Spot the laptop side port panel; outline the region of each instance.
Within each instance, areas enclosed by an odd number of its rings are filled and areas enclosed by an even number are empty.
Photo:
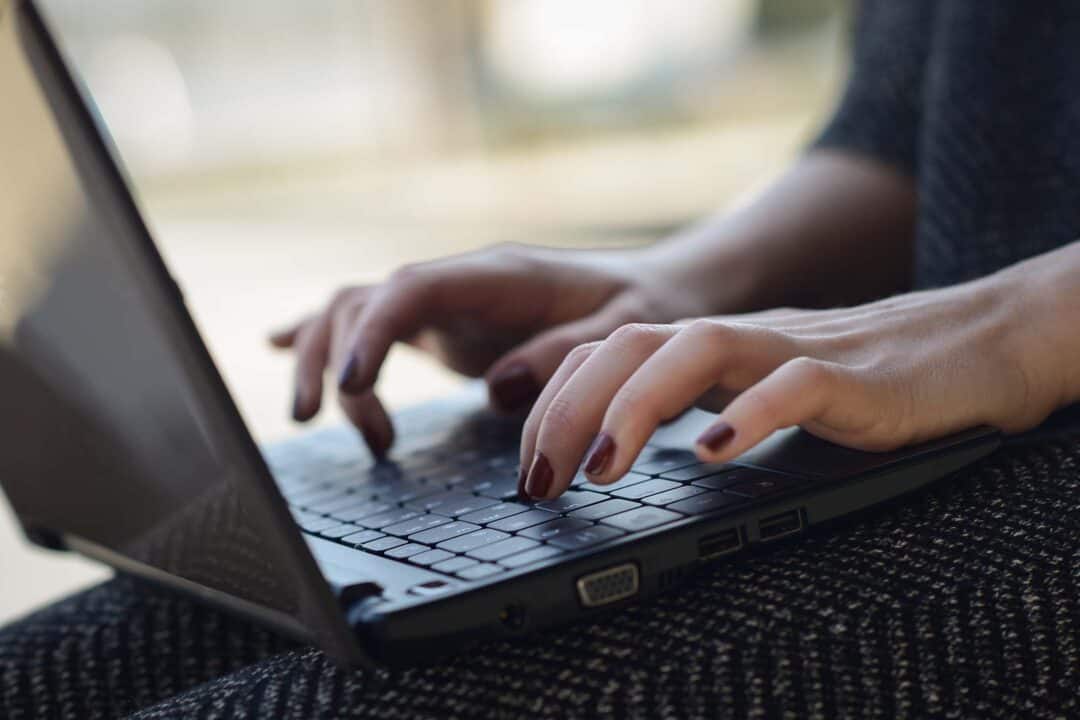
[[[793,535],[801,531],[805,525],[803,508],[795,508],[762,518],[758,522],[758,535],[761,542],[769,542]]]
[[[576,588],[581,605],[589,609],[610,604],[636,595],[640,589],[640,574],[637,564],[633,562],[627,562],[582,576],[576,581]]]
[[[700,560],[710,560],[734,553],[741,549],[743,545],[742,533],[739,527],[731,527],[719,532],[703,536],[698,543],[698,555]]]

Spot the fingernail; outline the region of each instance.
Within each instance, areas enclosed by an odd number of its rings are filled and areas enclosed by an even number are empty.
[[[523,363],[514,363],[506,368],[492,379],[490,387],[491,395],[499,409],[508,413],[522,408],[532,403],[539,394],[540,387],[531,370]]]
[[[519,470],[519,474],[517,490],[518,496],[521,499],[528,499],[526,488],[527,469],[523,465]]]
[[[371,430],[365,427],[361,427],[360,432],[366,444],[376,459],[381,459],[385,456],[386,450],[385,443]]]
[[[537,453],[527,478],[526,483],[526,491],[529,496],[534,499],[541,499],[546,497],[552,483],[553,477],[553,471],[549,462],[543,453]]]
[[[350,355],[339,376],[338,386],[341,391],[352,394],[359,391],[359,388],[353,387],[356,373],[357,359],[355,353]]]
[[[614,454],[615,448],[615,443],[611,436],[606,433],[602,432],[595,439],[588,452],[585,467],[585,473],[592,475],[597,475],[603,473],[607,468]]]
[[[734,436],[735,432],[734,428],[729,424],[725,422],[720,422],[704,431],[697,440],[697,444],[701,445],[713,452],[717,452],[729,443]]]
[[[299,391],[294,396],[292,411],[292,416],[295,421],[302,422],[306,420],[307,418],[303,411],[303,404]]]

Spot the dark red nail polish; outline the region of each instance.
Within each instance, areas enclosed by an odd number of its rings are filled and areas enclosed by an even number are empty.
[[[615,450],[615,443],[611,436],[606,433],[601,432],[595,439],[588,453],[584,469],[587,474],[596,475],[603,473],[609,465]]]
[[[338,382],[339,389],[344,392],[352,394],[360,391],[355,386],[357,359],[355,355],[350,355],[340,374]]]
[[[490,387],[491,396],[497,408],[505,412],[512,412],[523,408],[531,404],[539,394],[540,387],[531,370],[522,363],[516,363],[509,366],[492,379]]]
[[[526,483],[526,490],[528,495],[534,499],[540,499],[546,497],[553,480],[553,471],[549,462],[545,456],[541,453],[537,453],[527,478]]]
[[[526,487],[527,469],[523,465],[519,470],[519,475],[517,489],[517,493],[519,498],[524,500],[528,498]]]
[[[729,424],[725,422],[721,422],[709,428],[697,439],[697,443],[705,447],[712,452],[717,452],[730,442],[734,436],[735,432],[734,428]]]
[[[300,394],[296,393],[294,397],[292,412],[292,416],[295,421],[300,422],[306,421],[307,417],[303,411],[303,405]]]
[[[385,456],[386,450],[385,443],[371,430],[365,427],[361,427],[360,432],[366,444],[376,459],[381,459]]]

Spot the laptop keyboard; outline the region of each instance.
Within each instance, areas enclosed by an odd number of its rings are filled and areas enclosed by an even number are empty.
[[[518,454],[515,434],[495,425],[491,431],[408,453],[402,460],[373,464],[358,451],[325,443],[306,450],[303,443],[291,444],[297,452],[267,456],[301,531],[368,553],[374,553],[464,580],[478,580],[577,551],[595,548],[610,541],[694,516],[732,508],[791,488],[804,480],[747,466],[701,464],[690,451],[647,447],[625,478],[606,486],[594,485],[579,473],[566,493],[554,500],[533,502],[517,498]]]

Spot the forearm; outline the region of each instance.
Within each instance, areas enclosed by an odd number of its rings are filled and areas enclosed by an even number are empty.
[[[910,283],[916,203],[912,180],[874,161],[835,152],[812,151],[751,202],[734,211],[699,224],[647,250],[649,266],[678,279],[678,284],[705,295],[705,301],[714,312],[736,312],[780,306],[823,307],[854,304],[904,291]]]

